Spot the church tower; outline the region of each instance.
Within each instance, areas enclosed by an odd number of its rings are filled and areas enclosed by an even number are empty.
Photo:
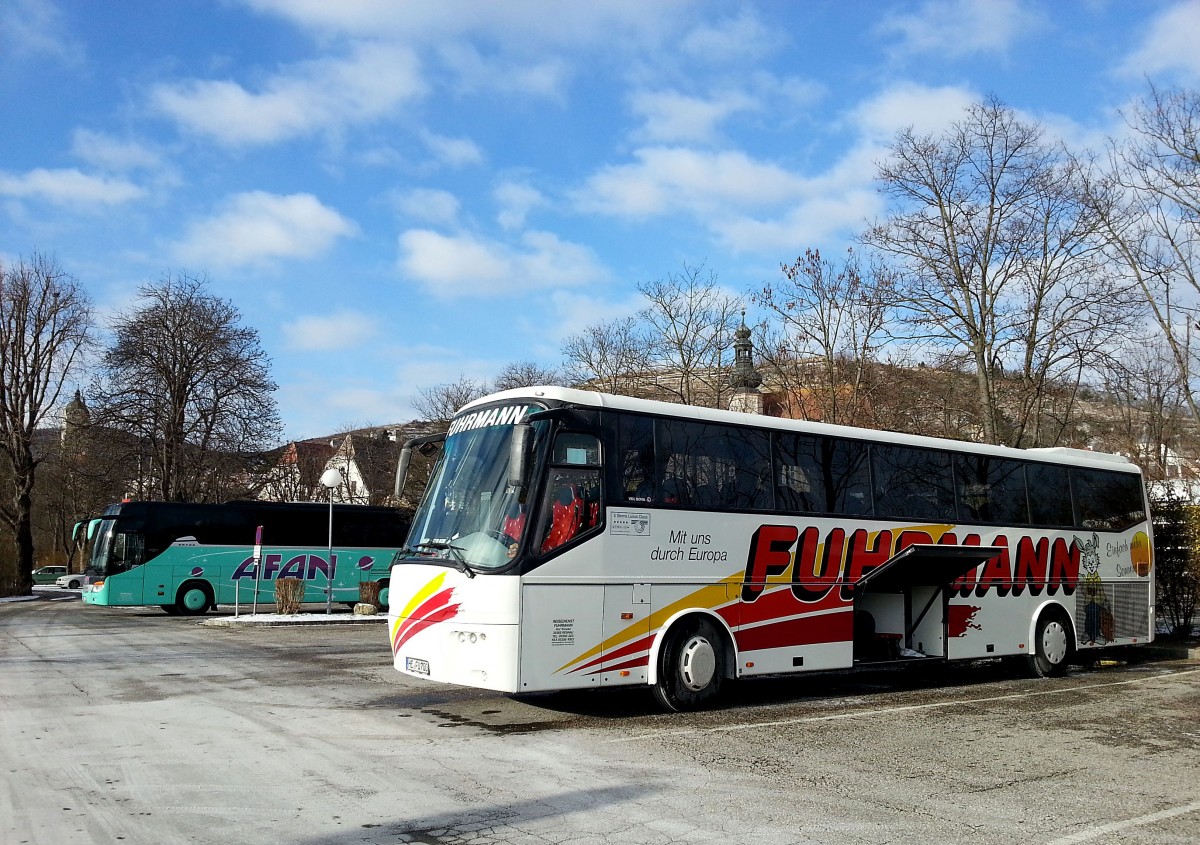
[[[734,390],[729,405],[730,410],[739,412],[763,414],[764,402],[763,396],[758,389],[762,383],[762,377],[756,370],[753,362],[751,333],[745,322],[745,312],[742,311],[742,324],[735,333],[734,349],[735,353],[734,369],[728,385]]]
[[[80,390],[76,390],[73,399],[65,406],[63,414],[63,425],[61,433],[61,441],[63,446],[78,445],[82,434],[90,426],[90,413],[81,395]]]

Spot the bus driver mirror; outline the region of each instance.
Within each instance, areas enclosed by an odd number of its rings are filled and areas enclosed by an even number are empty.
[[[433,436],[412,438],[404,443],[398,461],[394,485],[394,497],[397,502],[402,498],[414,449],[423,457],[428,458],[434,455],[445,438],[445,433]]]
[[[510,448],[510,455],[507,480],[509,488],[517,492],[520,501],[524,503],[527,490],[533,437],[533,427],[528,423],[518,423],[513,426],[513,431]]]

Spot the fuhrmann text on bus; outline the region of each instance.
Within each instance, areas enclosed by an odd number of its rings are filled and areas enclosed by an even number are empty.
[[[815,525],[801,529],[794,525],[764,524],[753,532],[748,552],[742,596],[744,601],[753,602],[765,590],[768,578],[783,576],[791,570],[791,590],[798,601],[809,603],[821,602],[836,585],[843,601],[852,601],[854,585],[867,572],[910,546],[921,544],[960,545],[958,534],[944,529],[936,539],[930,531],[912,529],[871,532],[860,528],[848,534],[842,527],[831,528],[823,538]],[[988,544],[1002,550],[975,570],[970,570],[950,586],[962,597],[986,595],[992,589],[998,596],[1021,595],[1026,589],[1032,595],[1073,594],[1079,582],[1081,544],[1077,537],[1068,544],[1064,539],[1015,535],[1015,555],[1012,535],[998,532]],[[980,533],[968,533],[962,538],[961,546],[983,546]]]

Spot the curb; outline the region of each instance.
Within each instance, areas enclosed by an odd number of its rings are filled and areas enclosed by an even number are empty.
[[[1141,646],[1140,650],[1149,656],[1164,659],[1171,659],[1200,661],[1200,645],[1185,642],[1175,643],[1154,641],[1155,642]]]
[[[364,624],[383,622],[387,618],[385,614],[379,614],[372,616],[358,616],[350,614],[341,614],[329,617],[314,614],[309,618],[283,619],[276,620],[268,619],[244,619],[235,617],[217,618],[201,621],[200,625],[211,627],[246,628],[277,627],[291,627]]]

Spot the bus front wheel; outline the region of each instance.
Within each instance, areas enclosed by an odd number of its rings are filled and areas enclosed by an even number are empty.
[[[183,615],[203,615],[213,603],[211,593],[207,585],[201,582],[190,582],[183,585],[178,592],[175,606],[178,612]]]
[[[1073,651],[1072,637],[1069,624],[1062,613],[1050,610],[1044,613],[1039,617],[1035,630],[1035,635],[1031,650],[1027,657],[1030,671],[1038,677],[1054,677],[1064,675]]]
[[[179,611],[175,604],[165,604],[160,606],[163,611],[169,615],[179,615]]]
[[[696,710],[711,704],[719,694],[724,679],[726,658],[723,637],[714,624],[705,618],[674,627],[660,652],[658,680],[653,689],[656,699],[665,707],[673,711]]]

